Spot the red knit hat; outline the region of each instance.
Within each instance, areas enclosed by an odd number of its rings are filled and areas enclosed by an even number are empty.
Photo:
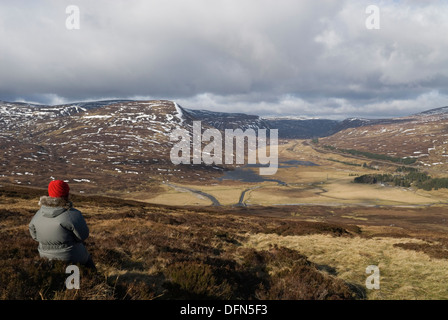
[[[70,189],[68,184],[65,182],[61,180],[53,180],[55,181],[51,181],[48,187],[48,192],[50,197],[58,198],[63,197],[67,197],[69,194]]]

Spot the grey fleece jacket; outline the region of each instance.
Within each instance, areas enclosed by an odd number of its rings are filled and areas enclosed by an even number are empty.
[[[71,202],[62,198],[55,198],[44,196],[40,200],[41,207],[32,219],[29,225],[29,230],[32,238],[39,242],[38,250],[41,257],[57,260],[61,260],[83,264],[87,262],[90,255],[82,242],[89,237],[89,229],[80,211],[73,208]]]

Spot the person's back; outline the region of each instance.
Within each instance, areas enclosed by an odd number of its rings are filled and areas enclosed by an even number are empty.
[[[72,203],[68,200],[69,190],[68,183],[58,180],[50,182],[49,189],[49,196],[41,196],[40,201],[41,208],[34,216],[29,225],[29,230],[33,239],[39,242],[38,250],[41,257],[53,260],[61,260],[68,261],[72,263],[79,263],[93,267],[93,262],[88,252],[83,243],[89,236],[89,229],[80,211],[73,208]]]

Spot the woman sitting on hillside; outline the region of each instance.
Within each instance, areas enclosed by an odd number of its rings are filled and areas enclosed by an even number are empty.
[[[83,243],[89,236],[89,229],[80,211],[73,208],[72,202],[69,199],[69,186],[66,182],[59,180],[51,181],[48,187],[48,192],[49,196],[41,196],[39,204],[41,207],[32,219],[29,225],[29,230],[33,239],[39,242],[38,250],[41,257],[53,260],[60,260],[67,261],[71,263],[79,263],[91,268],[96,269],[91,257]]]

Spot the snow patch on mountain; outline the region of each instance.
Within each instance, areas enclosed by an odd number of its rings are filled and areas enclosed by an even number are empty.
[[[180,106],[175,102],[173,102],[174,106],[176,110],[176,112],[175,116],[179,119],[181,124],[184,122],[184,115],[182,110]]]

